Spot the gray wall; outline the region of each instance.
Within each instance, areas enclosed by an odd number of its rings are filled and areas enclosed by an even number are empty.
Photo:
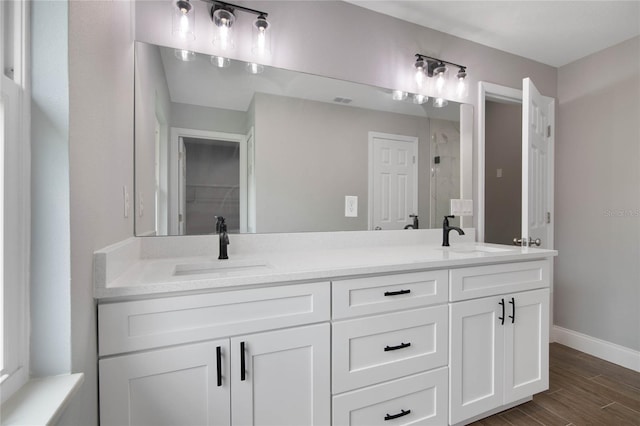
[[[559,254],[555,269],[555,317],[557,325],[636,350],[640,350],[640,74],[640,37],[630,40],[560,68],[558,72],[558,121],[556,154],[555,227],[555,241]],[[603,72],[603,64],[607,64],[607,71]]]
[[[131,3],[124,1],[70,1],[69,6],[69,92],[71,271],[71,366],[72,372],[85,372],[85,381],[61,419],[61,425],[93,425],[98,423],[97,386],[97,360],[96,311],[93,296],[93,251],[133,236],[133,213],[126,219],[123,213],[123,185],[133,194],[133,47],[131,27]]]
[[[30,306],[32,314],[30,358],[31,374],[35,376],[64,374],[71,370],[70,266],[69,177],[69,92],[67,54],[68,50],[67,37],[68,3],[61,2],[32,2],[31,28],[38,28],[31,39],[31,79],[32,91],[31,114],[31,191],[32,195],[31,214],[31,273]]]
[[[129,25],[134,13],[130,1],[71,1],[69,5],[70,151],[72,371],[85,371],[86,379],[82,389],[65,414],[61,424],[88,425],[97,423],[96,317],[92,291],[92,251],[134,235],[133,217],[124,218],[122,208],[122,186],[127,185],[132,194],[133,176],[133,27]],[[369,11],[346,3],[330,1],[307,2],[303,1],[274,2],[252,1],[243,3],[247,6],[268,10],[273,24],[272,42],[274,55],[271,65],[385,87],[403,88],[412,79],[410,66],[414,55],[418,51],[469,66],[471,88],[480,80],[520,88],[522,77],[530,76],[544,95],[556,97],[556,68]],[[137,1],[135,32],[139,40],[177,47],[170,35],[171,18],[166,1]],[[208,36],[209,26],[196,24],[197,38],[195,48],[204,52],[212,48]],[[201,16],[206,16],[205,3],[194,2]],[[469,103],[476,105],[476,90],[470,90]],[[239,48],[235,60],[247,54]],[[323,25],[317,25],[318,16],[325,17]],[[238,45],[246,45],[247,39],[238,38]]]
[[[511,245],[513,238],[521,235],[522,161],[522,106],[518,104],[510,104],[486,101],[485,134],[485,242]],[[497,178],[497,169],[502,169],[502,178]]]
[[[261,94],[254,96],[255,105],[256,189],[257,232],[281,232],[345,230],[366,230],[368,219],[367,201],[368,197],[368,131],[419,137],[419,167],[418,184],[419,197],[424,203],[424,212],[419,210],[419,216],[428,218],[429,176],[429,131],[428,120],[422,117],[376,111],[299,99]],[[358,195],[358,218],[344,217],[344,195]]]
[[[247,122],[247,112],[238,111],[179,103],[171,103],[171,126],[174,127],[209,131],[213,131],[242,134],[246,134],[251,124]]]

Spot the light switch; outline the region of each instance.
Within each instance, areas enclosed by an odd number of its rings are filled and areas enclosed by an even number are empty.
[[[496,171],[496,176],[497,178],[501,178],[503,173],[503,169],[499,168]]]
[[[358,197],[356,196],[345,196],[345,217],[357,217],[358,215]]]

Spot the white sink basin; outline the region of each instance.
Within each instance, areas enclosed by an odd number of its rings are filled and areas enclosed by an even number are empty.
[[[207,262],[184,264],[180,264],[176,265],[173,276],[179,276],[205,274],[224,274],[248,272],[254,272],[261,269],[268,269],[269,265],[265,262],[257,261],[244,261],[222,260],[216,260]]]

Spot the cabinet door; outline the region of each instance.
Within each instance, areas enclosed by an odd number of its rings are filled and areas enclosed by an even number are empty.
[[[548,375],[549,309],[549,289],[543,289],[529,292],[517,293],[506,298],[507,308],[507,326],[505,331],[505,404],[518,400],[548,389]]]
[[[449,416],[450,424],[454,424],[499,406],[503,404],[503,378],[504,334],[502,322],[499,318],[503,314],[502,297],[489,297],[480,299],[455,303],[451,305],[450,314],[450,408]]]
[[[230,425],[229,340],[224,340],[180,346],[100,360],[99,368],[100,388],[100,425],[154,425]],[[218,387],[217,348],[220,347],[221,372],[221,383]]]
[[[330,423],[330,325],[327,323],[268,332],[238,337],[231,339],[232,353],[232,414],[234,426],[257,425],[261,426],[276,425],[280,426],[325,425]]]

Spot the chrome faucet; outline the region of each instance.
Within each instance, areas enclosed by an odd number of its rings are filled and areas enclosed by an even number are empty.
[[[223,259],[228,259],[227,247],[230,243],[229,242],[229,238],[227,232],[227,226],[224,217],[220,216],[216,216],[216,231],[219,235],[219,255],[218,259],[222,260]]]
[[[443,241],[442,246],[446,247],[450,246],[449,241],[449,233],[452,229],[457,231],[459,235],[465,235],[464,231],[460,228],[454,226],[450,226],[449,223],[449,219],[452,219],[456,216],[450,215],[448,216],[444,216],[443,227]]]

